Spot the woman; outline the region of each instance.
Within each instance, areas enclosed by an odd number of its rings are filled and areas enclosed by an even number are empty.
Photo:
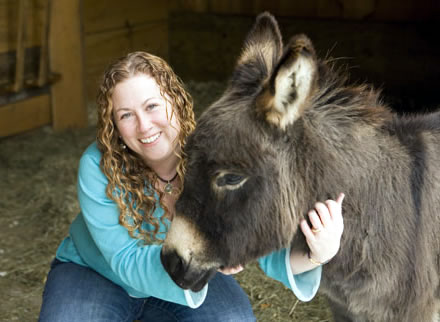
[[[69,236],[65,238],[59,247],[47,279],[40,316],[40,321],[155,321],[255,321],[249,301],[244,292],[229,274],[239,272],[242,268],[228,268],[217,274],[202,291],[196,293],[179,288],[168,276],[160,261],[161,242],[164,238],[174,210],[174,205],[182,186],[186,160],[182,152],[186,139],[195,126],[192,102],[181,83],[166,62],[155,56],[142,52],[134,52],[110,65],[104,75],[98,96],[98,129],[97,142],[90,145],[81,158],[78,177],[78,195],[81,211],[70,227]],[[328,240],[323,251],[320,247],[312,254],[317,258],[331,257],[338,251],[340,235],[332,236],[333,218],[341,215],[340,205],[335,208],[325,206],[315,215],[318,221],[323,212],[330,218],[331,224],[323,225],[314,245],[319,245],[328,235],[334,247],[329,251]],[[308,274],[306,288],[317,289],[320,275],[319,263],[306,260],[300,256],[296,262],[292,253],[292,268],[299,266],[298,272],[313,269],[297,276]],[[272,254],[262,260],[262,266],[278,277],[280,273],[272,268],[277,266],[278,256]]]

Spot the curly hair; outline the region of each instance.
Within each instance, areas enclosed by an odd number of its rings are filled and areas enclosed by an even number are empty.
[[[135,75],[144,74],[154,78],[160,88],[161,95],[170,99],[173,109],[170,119],[176,114],[180,128],[177,145],[179,153],[175,152],[179,159],[177,170],[178,175],[182,183],[185,171],[186,159],[182,149],[188,136],[195,129],[195,122],[192,99],[185,89],[182,82],[175,74],[169,65],[161,58],[145,52],[134,52],[117,60],[106,69],[98,92],[97,101],[98,112],[97,137],[98,147],[102,154],[100,166],[108,181],[106,193],[109,198],[115,201],[120,210],[119,221],[128,231],[131,237],[140,239],[147,243],[159,243],[163,241],[157,236],[160,229],[160,224],[168,213],[168,209],[163,202],[163,192],[154,190],[158,179],[156,174],[134,153],[122,147],[113,115],[112,95],[117,84]],[[164,216],[158,218],[154,216],[157,202],[155,195],[159,195],[159,204],[164,210]],[[146,223],[151,229],[144,229]]]

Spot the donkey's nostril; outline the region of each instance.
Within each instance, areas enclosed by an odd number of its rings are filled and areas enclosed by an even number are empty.
[[[162,251],[161,255],[161,259],[162,263],[166,270],[170,275],[179,275],[184,273],[185,271],[185,267],[183,259],[178,255],[176,251],[171,251],[171,252],[164,254]]]
[[[183,270],[183,261],[179,255],[175,252],[173,252],[173,253],[170,257],[169,255],[170,261],[170,268],[171,272],[175,273],[182,272]]]

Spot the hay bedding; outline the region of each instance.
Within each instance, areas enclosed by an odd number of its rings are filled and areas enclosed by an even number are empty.
[[[66,235],[69,225],[79,210],[76,198],[76,173],[79,158],[86,147],[94,140],[96,119],[94,112],[94,105],[90,103],[89,128],[54,134],[50,127],[44,127],[21,135],[0,139],[0,301],[0,321],[36,321],[41,303],[41,296],[47,271],[60,241]],[[293,294],[281,284],[266,277],[255,263],[247,266],[245,271],[235,276],[250,297],[258,321],[332,321],[325,300],[319,296],[310,303],[299,303]],[[205,107],[220,94],[224,85],[214,82],[206,83],[189,83],[188,88],[194,98],[196,108]],[[196,110],[197,115],[201,112]]]

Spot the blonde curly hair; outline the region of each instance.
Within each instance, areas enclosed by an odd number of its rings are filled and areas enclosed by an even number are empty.
[[[158,236],[160,224],[168,213],[168,210],[163,202],[163,192],[155,190],[158,177],[137,155],[128,149],[124,149],[117,130],[113,114],[112,94],[117,84],[135,75],[144,74],[154,78],[160,88],[161,95],[170,99],[173,111],[170,117],[176,116],[180,127],[178,138],[178,146],[176,154],[180,160],[176,169],[182,184],[185,171],[186,159],[182,152],[188,136],[195,128],[195,122],[192,99],[185,89],[182,82],[175,74],[169,65],[161,58],[145,52],[133,52],[119,59],[108,67],[104,73],[97,97],[98,112],[97,137],[98,147],[102,154],[100,166],[108,181],[106,193],[108,197],[116,202],[120,210],[119,223],[127,229],[131,237],[141,239],[147,244],[162,242]],[[155,194],[159,195],[159,204],[164,210],[164,216],[158,218],[154,216],[157,202]],[[149,225],[149,229],[145,229],[145,224]]]

